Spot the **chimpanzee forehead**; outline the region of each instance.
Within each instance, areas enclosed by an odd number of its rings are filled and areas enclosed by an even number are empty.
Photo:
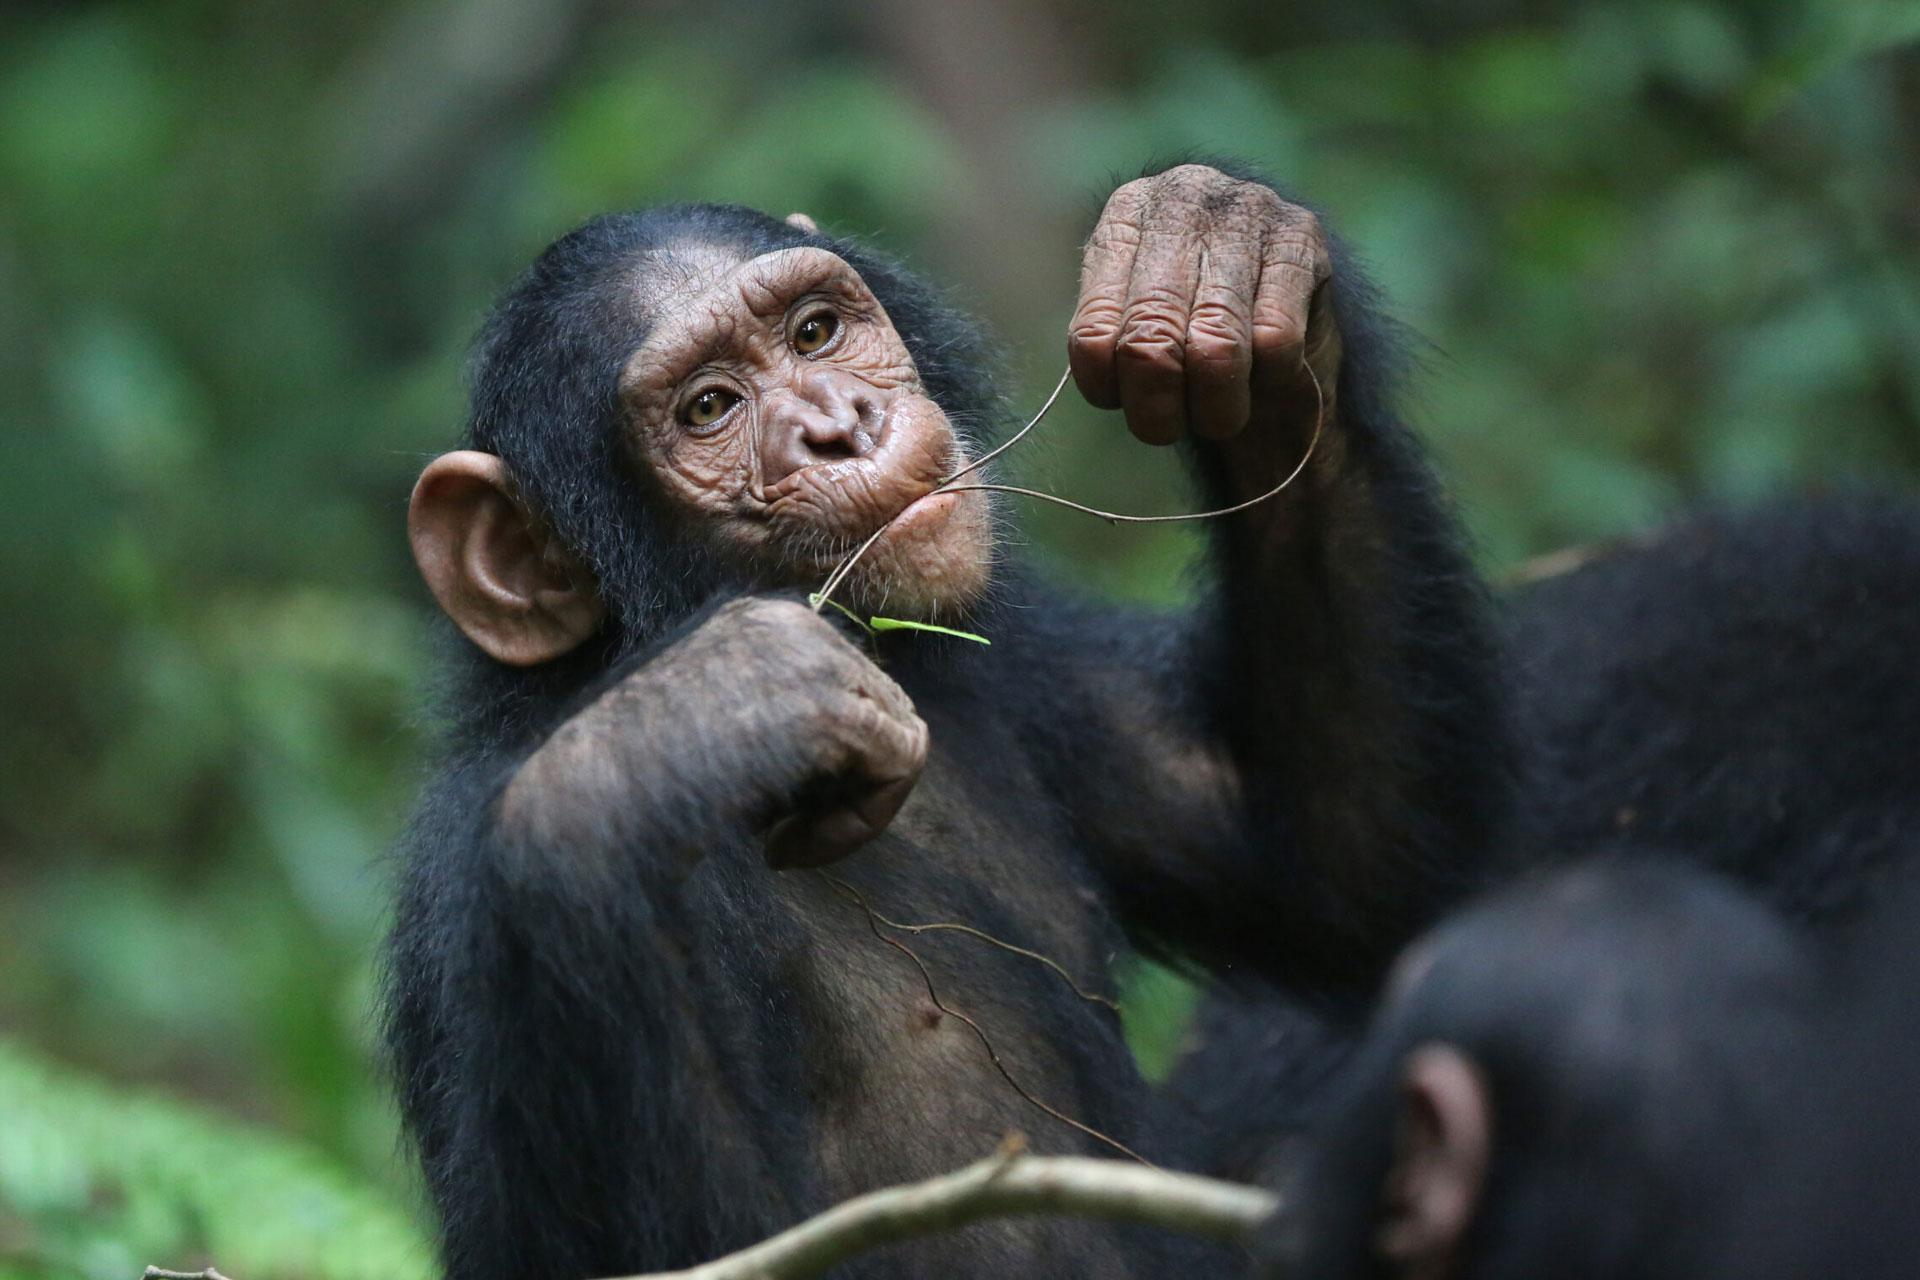
[[[649,252],[638,265],[633,278],[633,298],[652,328],[672,328],[693,314],[742,309],[753,315],[768,315],[788,305],[792,294],[815,283],[835,278],[866,290],[856,269],[833,251],[817,247],[788,247],[748,257],[726,247],[702,243],[684,243]]]

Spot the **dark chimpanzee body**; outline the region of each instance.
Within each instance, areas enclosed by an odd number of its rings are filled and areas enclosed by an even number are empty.
[[[1793,1082],[1825,988],[1823,968],[1801,934],[1733,885],[1679,865],[1613,859],[1515,885],[1444,923],[1406,952],[1375,1018],[1310,1131],[1280,1160],[1283,1209],[1268,1229],[1272,1274],[1287,1280],[1602,1278],[1681,1280],[1702,1275],[1729,1246],[1728,1233],[1779,1156]]]
[[[1518,592],[1507,604],[1503,641],[1515,687],[1511,699],[1521,767],[1511,863],[1538,864],[1609,854],[1665,856],[1727,872],[1785,915],[1826,937],[1845,933],[1920,853],[1920,687],[1911,658],[1920,648],[1920,506],[1892,495],[1843,491],[1693,519]],[[1303,1126],[1351,1050],[1354,1028],[1285,992],[1260,987],[1217,994],[1203,1009],[1193,1048],[1169,1084],[1179,1127],[1201,1137],[1193,1162],[1226,1176],[1257,1177],[1285,1135]]]
[[[1675,854],[1736,876],[1789,916],[1827,933],[1850,926],[1909,867],[1920,840],[1920,693],[1920,508],[1911,499],[1860,491],[1772,504],[1749,512],[1699,516],[1528,590],[1516,602],[1508,643],[1520,688],[1516,703],[1528,773],[1522,806],[1535,826],[1530,843],[1561,856],[1621,849]]]
[[[1920,1220],[1913,1211],[1920,1198],[1920,1095],[1912,1086],[1920,1074],[1920,950],[1914,946],[1915,921],[1920,919],[1920,879],[1910,874],[1903,884],[1881,887],[1881,896],[1837,966],[1836,998],[1826,1001],[1803,1053],[1788,1074],[1792,1090],[1771,1143],[1772,1160],[1747,1174],[1731,1220],[1706,1223],[1701,1255],[1713,1260],[1695,1273],[1703,1280],[1787,1280],[1826,1275],[1856,1280],[1898,1280],[1912,1275],[1920,1252]]]
[[[1911,655],[1920,652],[1920,509],[1910,500],[1864,492],[1845,492],[1692,519],[1517,592],[1508,603],[1505,645],[1516,687],[1511,702],[1522,764],[1512,860],[1539,863],[1620,853],[1708,865],[1741,880],[1763,901],[1825,938],[1845,932],[1920,855],[1920,689]],[[1170,1089],[1182,1126],[1205,1137],[1194,1162],[1229,1177],[1256,1178],[1285,1136],[1306,1124],[1353,1045],[1353,1027],[1283,992],[1258,987],[1211,998]]]
[[[1429,471],[1387,404],[1388,350],[1350,273],[1334,272],[1314,221],[1261,186],[1191,165],[1119,189],[1093,238],[1071,347],[1082,390],[1158,444],[1186,435],[1202,504],[1220,507],[1264,492],[1303,455],[1324,392],[1326,431],[1301,481],[1277,499],[1211,525],[1213,574],[1201,608],[1183,617],[1071,604],[994,555],[983,495],[918,501],[981,443],[967,432],[996,415],[976,334],[899,269],[811,228],[735,208],[679,207],[596,221],[550,248],[489,321],[478,355],[468,448],[432,463],[414,496],[414,547],[436,596],[465,633],[447,695],[448,755],[414,822],[390,960],[388,1029],[406,1115],[439,1213],[450,1276],[580,1277],[690,1264],[758,1239],[859,1190],[957,1167],[1017,1128],[1041,1151],[1112,1152],[1023,1101],[966,1026],[931,1002],[919,973],[830,881],[802,867],[822,863],[893,919],[959,921],[1047,954],[1096,991],[1128,937],[1337,998],[1365,996],[1398,946],[1474,881],[1479,857],[1500,846],[1509,760],[1488,620]],[[1149,1155],[1176,1154],[1113,1017],[1032,961],[950,933],[912,937],[948,1005],[979,1020],[1011,1075],[1047,1105]],[[1084,1224],[1021,1220],[880,1254],[873,1274],[1165,1275],[1181,1245]],[[853,607],[964,623],[994,645],[894,633],[862,641],[775,593],[816,586],[846,548],[911,505],[845,594]]]

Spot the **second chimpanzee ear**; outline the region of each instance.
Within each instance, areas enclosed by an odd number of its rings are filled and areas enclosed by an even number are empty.
[[[1383,1211],[1375,1248],[1395,1273],[1415,1280],[1457,1273],[1462,1242],[1479,1209],[1491,1153],[1491,1101],[1482,1073],[1467,1055],[1447,1044],[1428,1044],[1409,1054],[1402,1076],[1400,1117],[1395,1158],[1384,1189]]]
[[[605,609],[590,576],[518,501],[504,463],[496,455],[464,449],[438,457],[427,465],[412,493],[408,524],[414,557],[436,601],[460,629],[486,653],[513,666],[533,666],[569,653],[598,631]]]

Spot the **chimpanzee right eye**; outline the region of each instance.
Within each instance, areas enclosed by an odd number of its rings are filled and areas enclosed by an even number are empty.
[[[710,426],[720,421],[741,399],[737,394],[718,388],[711,388],[702,392],[689,403],[681,416],[687,425],[697,428]]]

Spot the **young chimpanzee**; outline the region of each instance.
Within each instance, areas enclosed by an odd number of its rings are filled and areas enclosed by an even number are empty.
[[[735,207],[682,206],[598,219],[551,246],[494,311],[480,342],[466,447],[432,461],[416,486],[409,524],[422,574],[462,636],[445,702],[448,755],[413,824],[390,961],[387,1025],[406,1117],[439,1212],[449,1275],[580,1277],[688,1264],[755,1240],[860,1190],[959,1166],[1018,1128],[1042,1151],[1156,1153],[1152,1095],[1131,1064],[1114,1013],[1029,957],[950,931],[907,937],[926,974],[875,919],[960,922],[1050,958],[1096,996],[1126,936],[1333,995],[1367,992],[1396,948],[1474,880],[1475,857],[1498,846],[1508,761],[1488,620],[1429,471],[1388,405],[1390,351],[1313,217],[1258,182],[1190,164],[1118,188],[1090,238],[1069,353],[1080,390],[1151,444],[1184,440],[1203,504],[1220,508],[1267,492],[1321,436],[1299,484],[1211,526],[1213,572],[1200,609],[1168,617],[1074,604],[1007,562],[985,494],[927,495],[981,449],[977,428],[997,415],[977,333],[900,268],[813,228]],[[1023,1220],[879,1255],[882,1274],[1163,1275],[1174,1244],[1088,1225]],[[800,603],[851,547],[893,521],[842,592],[852,609],[955,623],[989,634],[993,646],[898,631],[865,638]]]
[[[1766,906],[1718,878],[1674,863],[1610,860],[1515,886],[1448,921],[1402,956],[1382,1006],[1320,1117],[1281,1159],[1282,1206],[1265,1243],[1272,1274],[1288,1280],[1598,1278],[1681,1280],[1707,1274],[1779,1156],[1793,1080],[1824,989],[1822,968],[1808,942]]]

